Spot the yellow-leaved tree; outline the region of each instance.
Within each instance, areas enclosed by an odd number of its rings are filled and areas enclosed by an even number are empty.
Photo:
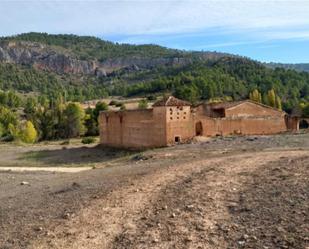
[[[31,121],[27,121],[24,126],[20,133],[20,137],[21,141],[25,142],[26,143],[32,143],[36,142],[37,138],[37,132],[34,126]]]
[[[268,102],[269,106],[274,107],[276,107],[276,95],[274,89],[270,89],[272,90],[269,90],[267,94],[268,98]]]
[[[249,95],[250,100],[257,102],[262,103],[262,97],[260,92],[256,89],[252,91]]]

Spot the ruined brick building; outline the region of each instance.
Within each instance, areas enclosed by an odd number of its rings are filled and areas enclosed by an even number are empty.
[[[144,109],[121,111],[109,111],[101,112],[99,117],[100,129],[100,138],[102,144],[115,147],[136,148],[159,147],[188,141],[195,136],[214,136],[218,135],[222,136],[236,134],[248,135],[269,134],[281,133],[296,125],[290,120],[285,112],[248,100],[236,102],[230,102],[209,104],[203,103],[193,108],[189,103],[171,96],[155,103],[151,109]]]

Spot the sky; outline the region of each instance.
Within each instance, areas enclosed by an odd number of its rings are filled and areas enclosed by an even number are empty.
[[[163,45],[167,47],[187,50],[212,51],[226,52],[249,57],[264,62],[301,63],[309,63],[309,0],[159,0],[155,1],[139,0],[132,1],[128,0],[86,0],[82,1],[72,0],[36,0],[28,1],[0,0],[0,36],[5,36],[28,32],[45,32],[55,34],[64,33],[95,36],[108,40],[121,43],[143,44],[148,43]]]

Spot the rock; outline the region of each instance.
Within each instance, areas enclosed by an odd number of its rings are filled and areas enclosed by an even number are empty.
[[[246,240],[250,237],[246,234],[244,234],[243,237],[244,240]]]
[[[194,205],[187,205],[186,208],[187,210],[192,211],[194,209]]]
[[[35,227],[34,230],[38,232],[42,231],[44,229],[41,227]]]
[[[241,240],[240,239],[237,243],[242,246],[245,244],[245,241]]]
[[[173,212],[171,215],[172,218],[175,218],[176,216],[175,212],[174,214]]]
[[[185,242],[192,242],[193,240],[191,236],[185,238]]]
[[[81,186],[81,185],[75,182],[73,182],[72,185],[73,188],[80,188]]]
[[[26,181],[23,181],[19,184],[22,185],[30,185],[30,183]]]
[[[62,217],[63,219],[67,219],[72,218],[75,216],[74,213],[70,212],[65,212]]]
[[[158,243],[160,241],[156,238],[155,238],[151,241],[154,243]]]

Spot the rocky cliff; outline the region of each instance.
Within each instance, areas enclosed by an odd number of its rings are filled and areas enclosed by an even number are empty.
[[[177,56],[161,57],[152,58],[145,56],[137,56],[108,58],[100,62],[97,60],[82,60],[69,51],[62,47],[52,46],[47,45],[36,42],[20,41],[0,41],[0,62],[11,63],[26,65],[31,65],[38,69],[50,71],[60,74],[68,73],[69,74],[94,75],[100,77],[121,69],[126,68],[131,70],[147,69],[155,67],[159,65],[163,66],[168,65],[185,65],[195,60],[215,59],[224,56],[219,53],[198,53],[193,56],[185,56],[181,57]]]
[[[105,75],[105,71],[94,61],[88,61],[80,60],[69,54],[64,51],[60,51],[48,46],[43,45],[38,43],[28,42],[0,42],[0,61],[2,62],[20,64],[25,65],[31,65],[36,68],[55,72],[59,74],[67,73],[78,74],[90,74]]]

